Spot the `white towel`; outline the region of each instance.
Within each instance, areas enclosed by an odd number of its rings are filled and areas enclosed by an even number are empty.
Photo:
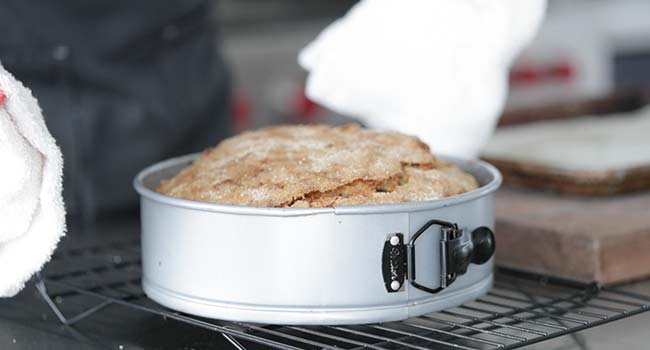
[[[26,281],[48,261],[58,242],[65,232],[65,211],[62,196],[62,155],[53,138],[46,127],[42,113],[37,101],[27,89],[0,65],[0,297],[11,297],[22,289]]]
[[[518,53],[533,36],[543,17],[546,5],[544,0],[364,0],[350,10],[346,15],[329,26],[299,54],[299,64],[309,72],[306,87],[307,96],[314,101],[339,113],[359,118],[371,127],[396,130],[417,135],[430,145],[434,152],[465,157],[476,157],[492,133],[503,106],[507,91],[509,66]]]

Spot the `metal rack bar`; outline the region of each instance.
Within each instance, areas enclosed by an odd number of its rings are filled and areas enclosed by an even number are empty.
[[[253,325],[249,324],[237,323],[236,324],[246,328],[252,330],[268,334],[293,341],[310,345],[315,346],[322,349],[338,349],[334,346],[308,339],[295,336],[263,327]]]
[[[320,332],[314,330],[296,326],[287,326],[286,328],[295,330],[320,337],[327,338],[338,341],[338,342],[347,343],[362,347],[366,347],[371,349],[380,350],[389,350],[387,349],[376,345],[360,342],[355,340],[337,336],[326,333]]]
[[[521,337],[499,332],[492,331],[488,329],[483,329],[476,327],[467,325],[460,323],[456,323],[438,319],[428,315],[422,316],[428,320],[438,323],[443,324],[450,326],[462,328],[472,330],[476,332],[483,333],[509,339],[518,341],[523,342],[527,340],[527,338]]]
[[[427,327],[422,325],[416,324],[406,321],[402,322],[411,327],[417,328],[444,335],[461,339],[467,340],[472,342],[477,343],[494,346],[498,348],[504,347],[505,344],[497,342],[490,341],[479,338],[473,337],[458,333],[455,333],[448,331],[431,327]],[[408,332],[401,332],[400,334],[404,335],[408,335]],[[474,349],[473,347],[469,349]]]
[[[565,335],[569,334],[573,334],[578,332],[589,328],[598,326],[606,323],[611,322],[627,317],[638,314],[645,311],[639,310],[627,315],[618,315],[617,317],[613,317],[608,320],[599,320],[593,323],[587,325],[583,325],[573,328],[568,328],[565,330],[555,333],[548,337],[544,338],[540,337],[531,339],[523,345],[512,347],[507,347],[504,349],[513,349],[525,345],[530,345],[534,344]]]
[[[543,292],[538,291],[534,294],[539,297],[543,297],[548,299],[552,299],[560,301],[569,301],[575,303],[579,303],[586,306],[592,306],[597,308],[614,312],[625,312],[625,310],[618,308],[614,308],[600,304],[594,304],[592,300],[586,301],[578,301],[573,299],[587,296],[581,293],[575,294],[569,297],[558,298]],[[518,291],[514,288],[506,285],[498,284],[496,285],[500,288],[505,289],[513,291]],[[599,298],[599,294],[592,294],[588,295],[590,299]],[[632,306],[639,307],[643,304],[634,304],[633,302]]]
[[[515,330],[521,332],[534,334],[540,336],[548,336],[549,332],[543,332],[535,330],[522,327],[514,326],[506,323],[498,322],[486,319],[482,319],[475,317],[464,315],[459,313],[455,313],[447,310],[444,310],[439,313],[455,316],[454,317],[467,319],[473,321],[474,324],[486,323],[492,325],[497,328],[505,328]]]
[[[507,318],[523,323],[529,323],[534,324],[540,326],[562,330],[568,329],[567,327],[540,321],[534,319],[521,317],[511,316],[515,313],[517,313],[517,310],[501,314],[497,313],[491,313],[489,310],[463,305],[460,308],[486,313],[491,315],[486,319],[492,320],[502,318]]]
[[[407,343],[401,340],[391,338],[374,334],[372,333],[360,331],[355,329],[337,326],[330,327],[331,328],[357,335],[360,335],[368,338],[372,338],[380,341],[392,344],[398,345],[405,348],[424,350],[429,350],[429,348],[424,347],[417,345]],[[414,336],[414,334],[407,334],[408,338]],[[469,350],[475,350],[470,348]]]
[[[453,346],[461,349],[472,350],[476,349],[476,348],[464,346],[452,343],[442,340],[428,337],[404,331],[401,331],[387,327],[375,325],[370,327],[402,335],[402,336],[411,337],[424,340],[430,342],[449,346]],[[461,334],[457,334],[438,329],[416,325],[404,321],[402,324],[410,326],[416,328],[420,328],[424,329],[433,333],[439,333],[468,340],[475,342],[501,347],[503,344],[492,342],[487,341],[477,338],[469,337]]]
[[[624,290],[605,287],[601,289],[606,292],[622,295],[624,296],[642,300],[649,302],[650,302],[650,296],[644,295],[637,293],[629,291]],[[644,304],[640,306],[642,306],[646,308],[649,308],[648,304]],[[637,305],[637,303],[633,303],[633,305]]]
[[[583,320],[561,316],[546,312],[536,311],[532,310],[528,308],[522,308],[509,306],[506,304],[489,301],[483,299],[479,299],[480,302],[490,305],[498,306],[504,308],[511,308],[513,314],[522,313],[531,313],[539,316],[543,316],[549,318],[561,320],[579,324],[586,325],[589,323]]]
[[[607,319],[606,315],[588,312],[580,310],[573,310],[556,306],[554,304],[560,301],[566,300],[568,298],[557,298],[559,299],[554,299],[549,303],[535,303],[533,309],[542,308],[547,308],[556,309],[564,313],[569,313],[581,315],[596,318]],[[505,295],[491,291],[488,295],[497,297],[503,299],[508,299],[512,301],[525,303],[530,301],[524,299]]]
[[[594,297],[601,300],[602,300],[611,302],[630,306],[635,307],[639,307],[643,308],[649,306],[646,304],[642,304],[613,298],[598,295]],[[607,291],[610,292],[612,291]]]

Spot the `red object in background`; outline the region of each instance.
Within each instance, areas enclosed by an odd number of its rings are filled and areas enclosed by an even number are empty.
[[[251,108],[250,97],[242,91],[237,91],[234,95],[233,100],[231,106],[231,115],[233,126],[236,131],[241,131],[247,128],[250,124]]]
[[[2,105],[6,100],[6,96],[4,92],[0,89],[0,106],[2,106]]]
[[[575,68],[569,61],[559,61],[558,62],[537,67],[531,64],[520,65],[513,68],[510,73],[510,82],[514,85],[533,85],[542,81],[551,80],[566,82],[570,81],[575,75]]]
[[[514,84],[531,84],[535,83],[539,81],[540,77],[539,71],[532,65],[524,65],[513,68],[510,74],[510,82]]]
[[[547,74],[551,77],[558,79],[567,81],[572,79],[575,73],[575,70],[572,64],[566,61],[562,62],[559,62],[550,66]]]
[[[301,86],[296,92],[293,101],[293,107],[292,109],[295,114],[297,119],[301,122],[307,123],[315,121],[316,115],[321,108],[318,104],[311,100],[306,96],[304,86]]]

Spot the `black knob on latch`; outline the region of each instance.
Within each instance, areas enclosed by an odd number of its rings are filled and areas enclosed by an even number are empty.
[[[460,275],[465,274],[469,265],[472,260],[473,254],[473,246],[468,242],[466,243],[457,245],[451,252],[449,259],[448,267],[450,272]]]
[[[487,227],[483,226],[477,228],[473,230],[471,236],[472,236],[473,250],[472,258],[471,262],[475,264],[482,264],[488,261],[493,255],[495,251],[496,247],[495,238],[492,230]]]

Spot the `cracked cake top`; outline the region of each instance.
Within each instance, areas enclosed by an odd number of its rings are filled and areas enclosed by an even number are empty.
[[[243,133],[225,140],[213,148],[207,150],[195,161],[172,178],[161,182],[156,191],[170,196],[214,203],[263,207],[322,207],[392,203],[438,199],[472,190],[478,186],[473,177],[451,164],[435,158],[430,152],[428,146],[415,137],[393,132],[382,132],[363,128],[357,125],[332,126],[322,125],[297,125],[293,126],[277,126]]]

